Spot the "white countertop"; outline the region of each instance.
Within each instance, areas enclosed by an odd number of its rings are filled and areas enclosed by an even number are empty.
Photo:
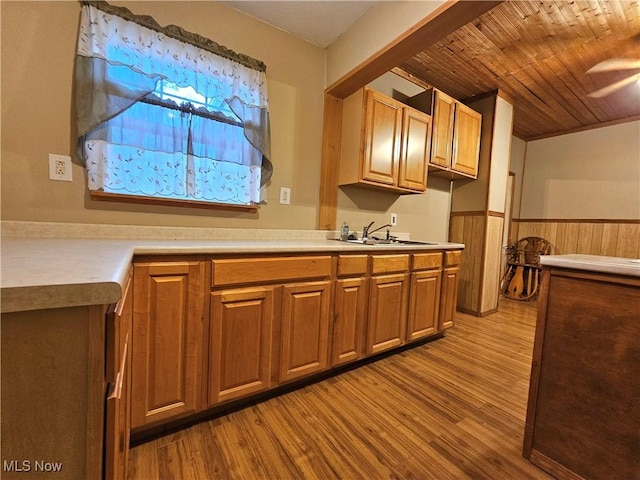
[[[623,275],[636,277],[640,277],[640,259],[630,259],[626,258],[579,254],[569,254],[565,255],[547,255],[539,257],[542,265],[546,266],[588,271],[618,275]]]
[[[214,240],[192,239],[148,239],[40,238],[13,236],[3,236],[1,240],[1,312],[9,312],[91,305],[110,304],[118,301],[134,254],[225,254],[351,252],[427,251],[432,250],[463,249],[465,245],[454,243],[439,243],[432,245],[384,245],[370,246],[351,244],[325,239]]]

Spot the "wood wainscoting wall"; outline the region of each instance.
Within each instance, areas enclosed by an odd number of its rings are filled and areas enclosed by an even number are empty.
[[[640,258],[640,220],[599,220],[559,219],[513,219],[511,239],[515,241],[528,236],[536,236],[544,238],[551,243],[551,254],[586,254],[632,258]]]
[[[479,316],[485,315],[496,311],[499,294],[499,284],[501,276],[502,240],[502,235],[504,223],[504,213],[477,211],[473,212],[452,212],[450,222],[449,241],[463,243],[465,246],[460,267],[457,310]]]

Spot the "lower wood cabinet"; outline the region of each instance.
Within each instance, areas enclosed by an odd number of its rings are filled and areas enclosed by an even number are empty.
[[[308,376],[434,335],[453,325],[457,291],[457,277],[460,251],[450,252],[267,256],[221,256],[205,261],[205,257],[172,257],[162,260],[152,257],[138,257],[134,260],[132,349],[131,428],[135,433],[235,400],[247,397]],[[114,437],[113,447],[120,452],[122,447]]]
[[[204,290],[204,262],[196,260],[134,262],[134,288],[135,306],[134,311],[131,427],[137,428],[182,417],[201,410],[202,388]]]
[[[445,267],[442,276],[442,290],[440,298],[440,307],[438,329],[441,331],[452,327],[454,324],[457,300],[458,286],[459,266],[461,258],[461,251],[453,251],[449,252],[445,252]]]
[[[398,347],[405,343],[405,337],[407,313],[407,299],[409,288],[409,274],[398,274],[375,276],[370,279],[367,348],[367,353],[372,354]]]
[[[438,316],[440,303],[441,281],[442,270],[436,270],[415,272],[411,274],[411,282],[410,301],[407,328],[407,341],[411,341],[428,337],[438,332]]]
[[[211,293],[211,309],[209,339],[209,368],[208,405],[212,406],[219,403],[250,395],[270,388],[274,326],[274,287],[248,287],[243,289],[225,290]]]
[[[329,337],[330,301],[331,285],[330,281],[321,281],[284,285],[283,290],[281,325],[281,337],[279,382],[285,382],[326,370],[329,366]]]
[[[366,282],[363,277],[354,278],[338,279],[335,286],[334,317],[332,348],[332,365],[336,366],[357,360],[364,356],[364,340],[366,288]]]

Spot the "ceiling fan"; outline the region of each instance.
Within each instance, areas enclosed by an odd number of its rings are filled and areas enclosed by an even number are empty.
[[[640,69],[640,59],[616,58],[612,58],[603,61],[590,68],[586,73],[611,72],[611,71]],[[611,94],[620,89],[636,81],[640,80],[640,72],[637,72],[623,79],[588,94],[589,97],[596,98],[601,98]]]

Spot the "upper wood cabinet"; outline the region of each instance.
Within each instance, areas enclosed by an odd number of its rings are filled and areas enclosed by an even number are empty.
[[[431,116],[401,103],[380,93],[365,87],[357,91],[343,101],[343,112],[339,185],[361,185],[382,188],[402,193],[420,193],[426,190],[431,131]]]
[[[204,263],[196,260],[185,259],[176,261],[134,262],[134,292],[135,304],[133,322],[133,354],[131,422],[132,428],[141,427],[195,413],[201,410],[202,386],[204,293]]]
[[[408,104],[422,111],[431,113],[433,120],[429,168],[434,174],[446,176],[453,179],[460,178],[477,178],[481,127],[482,118],[481,114],[437,89],[433,88],[408,99]]]

